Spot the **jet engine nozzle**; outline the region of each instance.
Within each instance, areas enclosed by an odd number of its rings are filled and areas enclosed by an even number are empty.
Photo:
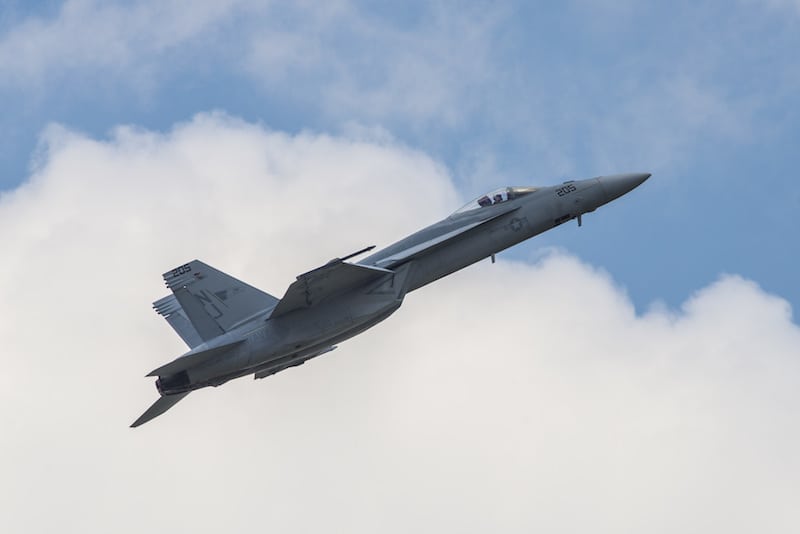
[[[165,376],[160,376],[156,381],[156,388],[161,395],[167,395],[189,391],[190,380],[186,371],[181,371],[173,375]]]

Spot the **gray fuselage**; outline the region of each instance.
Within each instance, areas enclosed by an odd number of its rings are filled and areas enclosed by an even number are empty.
[[[254,373],[260,378],[302,363],[333,348],[337,344],[364,331],[386,318],[399,308],[406,294],[534,236],[585,214],[633,189],[650,175],[628,174],[566,182],[562,185],[534,188],[517,188],[523,192],[515,196],[511,187],[507,196],[492,203],[475,204],[475,209],[462,210],[399,241],[363,259],[356,265],[387,269],[385,276],[326,296],[321,302],[273,318],[271,309],[206,344],[201,349],[239,342],[218,357],[170,376],[161,376],[156,384],[163,395],[180,393],[211,385],[216,386],[234,378]]]

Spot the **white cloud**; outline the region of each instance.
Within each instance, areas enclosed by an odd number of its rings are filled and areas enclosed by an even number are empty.
[[[692,154],[699,142],[726,140],[740,142],[752,141],[753,133],[748,129],[753,117],[753,108],[742,102],[736,102],[712,83],[704,82],[694,73],[686,76],[663,73],[656,82],[628,79],[631,86],[622,90],[624,102],[612,113],[589,116],[586,122],[593,134],[590,138],[601,140],[590,148],[598,168],[637,168],[643,165],[653,172],[684,165],[692,159]]]
[[[383,18],[348,2],[341,2],[333,9],[319,10],[315,4],[305,5],[276,17],[265,16],[265,24],[252,36],[244,62],[245,69],[272,90],[280,89],[304,97],[334,119],[346,120],[357,116],[360,120],[400,122],[415,129],[425,129],[432,121],[450,127],[459,125],[485,101],[482,92],[490,90],[497,70],[489,57],[505,10],[489,5],[456,7],[436,2],[415,14],[415,23],[407,25]]]
[[[425,9],[420,23],[403,28],[347,1],[325,3],[270,4],[245,0],[228,0],[224,2],[148,1],[131,4],[67,0],[54,18],[28,17],[0,37],[0,85],[48,90],[47,84],[66,79],[75,84],[87,76],[92,80],[121,81],[147,90],[170,81],[175,72],[192,67],[198,71],[218,65],[237,65],[270,91],[301,98],[337,121],[354,119],[374,121],[391,120],[457,123],[465,116],[469,95],[491,79],[487,44],[498,23],[498,9],[485,6],[465,8],[456,13],[441,4]]]
[[[146,85],[157,82],[149,79],[164,61],[163,54],[195,43],[202,36],[210,40],[213,29],[225,21],[232,8],[241,2],[234,0],[203,2],[178,0],[119,3],[98,2],[94,0],[67,0],[61,7],[56,17],[49,19],[31,16],[10,29],[0,40],[0,84],[25,87],[38,87],[66,76],[73,81],[79,80],[88,73],[101,73],[107,78],[115,79],[122,78],[128,82]]]
[[[289,11],[295,16],[275,17],[282,25],[266,22],[251,38],[244,55],[245,69],[272,94],[286,94],[334,121],[356,120],[388,125],[423,139],[426,146],[436,146],[442,136],[459,135],[457,164],[461,172],[479,181],[491,164],[482,154],[500,151],[520,156],[514,168],[506,161],[499,174],[551,173],[561,175],[581,174],[580,168],[674,170],[695,159],[699,146],[752,143],[761,139],[752,132],[763,130],[759,115],[790,92],[792,84],[782,79],[770,84],[755,74],[762,62],[758,53],[753,53],[752,35],[742,36],[743,10],[719,13],[716,6],[685,6],[670,14],[671,34],[662,34],[662,15],[657,7],[580,0],[560,9],[526,10],[523,5],[497,7],[475,6],[463,10],[441,2],[423,10],[411,24],[385,19],[349,3],[337,4],[335,9],[317,13],[304,7]],[[542,19],[560,23],[565,16],[573,27],[562,35],[542,28]],[[693,22],[696,18],[714,20],[721,26],[710,40],[707,26]]]
[[[98,93],[98,98],[111,99],[121,90],[147,95],[176,82],[174,94],[218,91],[209,74],[242,88],[248,76],[269,115],[282,107],[308,112],[326,130],[354,121],[403,133],[404,138],[453,154],[453,165],[477,180],[493,168],[483,154],[508,153],[499,174],[583,174],[582,169],[673,169],[693,159],[700,147],[714,142],[751,144],[764,139],[766,129],[779,127],[760,118],[796,93],[789,37],[769,31],[770,40],[756,38],[770,28],[752,28],[747,22],[760,14],[746,5],[728,11],[716,5],[688,5],[670,11],[668,24],[658,6],[643,7],[634,3],[579,0],[551,10],[515,5],[429,3],[404,10],[342,2],[263,3],[250,1],[101,3],[89,0],[67,1],[54,18],[30,17],[0,36],[0,86],[22,88],[27,101],[38,94]],[[558,33],[547,26],[561,24],[569,18],[570,30]],[[701,20],[714,20],[713,37],[708,30]]]
[[[423,154],[385,140],[379,143],[307,133],[290,136],[217,114],[199,116],[164,135],[123,126],[102,142],[54,126],[46,133],[37,171],[26,184],[0,197],[0,344],[4,367],[0,388],[3,529],[12,532],[205,532],[259,530],[303,532],[333,529],[351,532],[487,532],[797,532],[800,429],[797,420],[800,332],[785,301],[736,276],[727,276],[692,296],[681,309],[637,315],[623,291],[606,275],[568,255],[554,254],[534,265],[503,261],[480,264],[408,296],[405,306],[387,322],[309,364],[257,383],[244,379],[193,394],[166,415],[136,430],[126,427],[157,394],[143,373],[179,354],[183,345],[148,305],[165,292],[158,274],[195,256],[279,296],[297,273],[369,243],[385,244],[445,214],[459,203],[446,170]]]

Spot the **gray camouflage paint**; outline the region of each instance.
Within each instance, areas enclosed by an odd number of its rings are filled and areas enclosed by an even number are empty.
[[[138,426],[163,413],[191,391],[203,387],[220,385],[234,378],[252,374],[257,378],[263,378],[335,349],[337,344],[358,334],[387,318],[400,307],[406,294],[572,219],[581,220],[582,215],[625,194],[645,181],[651,175],[642,173],[607,176],[537,188],[507,188],[509,198],[467,211],[461,210],[353,264],[336,259],[319,268],[299,276],[280,300],[195,260],[164,274],[164,279],[174,294],[154,302],[154,306],[191,348],[189,352],[148,374],[159,377],[156,384],[162,397],[131,426]],[[481,199],[486,205],[488,196]]]

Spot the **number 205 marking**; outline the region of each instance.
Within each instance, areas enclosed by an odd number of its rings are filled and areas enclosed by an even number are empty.
[[[187,264],[185,264],[181,266],[176,268],[171,271],[172,276],[178,276],[187,273],[191,271],[191,267]]]
[[[570,193],[576,191],[577,189],[574,185],[570,184],[556,189],[556,194],[560,197]]]

